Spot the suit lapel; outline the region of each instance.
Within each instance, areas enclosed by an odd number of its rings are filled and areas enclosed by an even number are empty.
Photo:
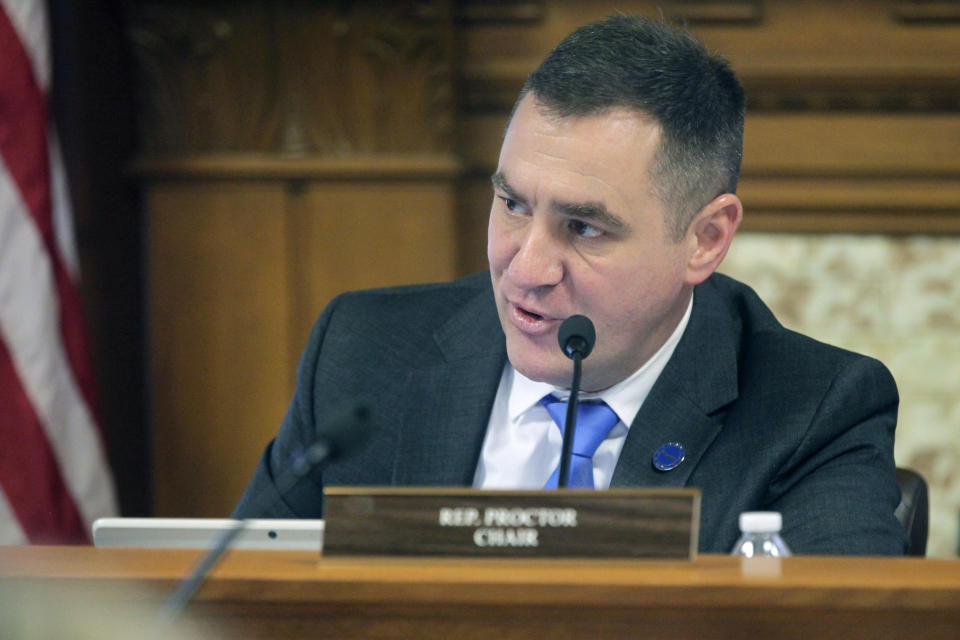
[[[673,355],[633,421],[612,478],[611,486],[685,486],[701,458],[722,428],[723,408],[737,398],[737,346],[740,331],[724,308],[722,299],[709,281],[696,289],[692,314],[687,328]],[[659,447],[670,442],[679,442],[686,451],[683,463],[669,471],[659,471],[653,465],[653,456]]]
[[[410,372],[407,379],[408,403],[401,417],[400,439],[394,470],[394,485],[431,485],[462,486],[471,484],[485,435],[490,413],[506,359],[505,341],[491,294],[489,290],[468,303],[433,336],[443,357]]]
[[[406,382],[408,400],[398,414],[400,435],[393,477],[395,485],[471,485],[506,357],[505,343],[490,288],[463,306],[433,337],[442,356],[411,371]],[[737,398],[737,350],[741,328],[734,322],[721,297],[709,280],[697,288],[690,322],[672,357],[632,423],[610,486],[684,486],[722,427],[723,409]],[[658,447],[669,442],[680,442],[687,452],[684,461],[672,471],[657,471],[651,461]]]
[[[701,457],[719,432],[722,425],[722,417],[706,415],[682,396],[682,391],[672,384],[662,384],[658,381],[655,389],[644,403],[631,426],[612,479],[611,486],[685,486]],[[685,448],[685,458],[680,465],[669,471],[658,471],[653,464],[653,457],[659,447],[670,442],[680,443]]]

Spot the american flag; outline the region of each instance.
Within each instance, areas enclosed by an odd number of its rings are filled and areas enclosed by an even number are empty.
[[[87,542],[90,538],[90,525],[96,517],[116,515],[115,493],[105,454],[96,412],[93,375],[83,324],[78,287],[78,263],[66,182],[56,137],[49,117],[47,100],[51,78],[46,0],[0,0],[0,544]]]

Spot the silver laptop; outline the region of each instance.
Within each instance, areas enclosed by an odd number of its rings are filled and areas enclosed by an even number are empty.
[[[100,518],[95,521],[92,528],[94,545],[100,547],[140,547],[210,549],[225,531],[237,526],[240,521],[229,519],[186,518]],[[230,545],[231,549],[292,550],[309,550],[319,552],[322,548],[324,521],[320,519],[253,519],[244,521],[243,529]]]

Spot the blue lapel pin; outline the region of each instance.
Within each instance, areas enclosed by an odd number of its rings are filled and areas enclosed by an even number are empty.
[[[674,469],[682,463],[685,458],[685,449],[683,445],[677,442],[668,442],[659,447],[653,455],[653,466],[660,471],[669,471]]]

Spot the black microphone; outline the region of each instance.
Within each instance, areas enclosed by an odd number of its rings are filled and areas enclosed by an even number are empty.
[[[594,326],[590,319],[582,315],[573,315],[564,320],[558,331],[558,342],[565,355],[572,359],[575,353],[579,352],[581,358],[586,358],[591,352],[596,340],[596,334]]]
[[[348,405],[335,412],[330,419],[318,427],[318,438],[305,450],[298,457],[276,482],[277,492],[281,498],[302,479],[320,465],[359,449],[372,430],[369,407],[358,403]],[[181,583],[160,611],[155,622],[155,631],[159,631],[177,619],[210,572],[217,564],[246,526],[246,519],[241,519],[219,536],[213,546],[199,561],[189,575]],[[261,503],[268,490],[255,495],[252,504]]]
[[[573,360],[573,373],[563,435],[558,484],[558,488],[566,488],[568,484],[578,405],[581,374],[582,369],[581,361],[590,354],[596,340],[596,334],[594,326],[590,319],[582,315],[573,315],[564,320],[558,331],[558,343],[564,354]]]
[[[294,462],[285,478],[291,481],[291,487],[285,487],[278,482],[282,495],[301,479],[323,462],[333,460],[358,449],[367,439],[371,431],[370,411],[368,407],[362,404],[355,404],[341,409],[324,425],[318,429],[319,433],[318,437]]]

